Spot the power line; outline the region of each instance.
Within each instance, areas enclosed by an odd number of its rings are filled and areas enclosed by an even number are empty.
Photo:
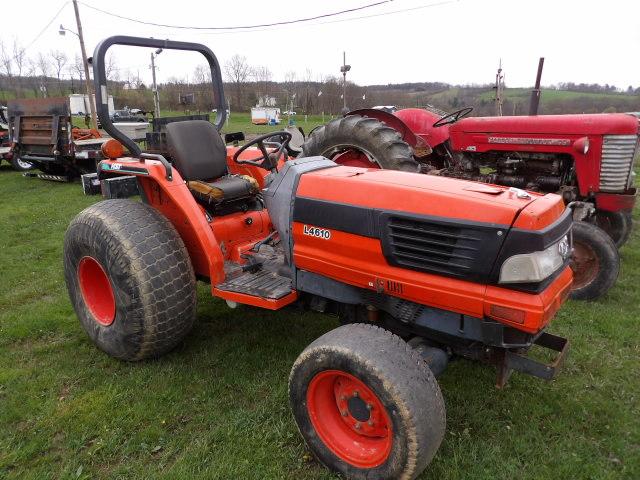
[[[65,1],[60,8],[56,13],[51,19],[34,38],[30,42],[11,58],[11,61],[15,61],[21,56],[25,54],[26,50],[30,48],[44,33],[57,18],[63,10],[69,3],[69,1]]]
[[[341,23],[366,19],[408,12],[430,8],[458,2],[461,0],[444,0],[438,2],[401,9],[382,12],[380,13],[347,18],[314,23],[309,26],[315,26],[338,23]],[[248,33],[265,31],[269,29],[264,28],[262,29],[244,30],[239,32],[230,31],[226,32],[205,32],[204,35],[222,35],[244,33]]]
[[[66,1],[60,8],[57,12],[45,26],[27,46],[22,49],[22,53],[23,52],[32,46],[44,33],[57,18],[63,10],[69,3],[69,1]]]
[[[137,23],[151,26],[167,28],[193,30],[232,30],[260,28],[279,26],[312,21],[358,11],[393,2],[395,0],[380,0],[380,1],[340,11],[303,18],[263,24],[247,25],[220,27],[210,27],[190,26],[163,24],[151,22],[133,18],[107,11],[83,2],[78,2],[91,9],[110,16]]]

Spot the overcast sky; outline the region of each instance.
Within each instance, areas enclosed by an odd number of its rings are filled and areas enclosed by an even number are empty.
[[[223,63],[236,53],[246,56],[251,65],[268,65],[276,80],[282,80],[288,71],[296,71],[299,79],[309,67],[315,80],[321,75],[338,74],[344,49],[352,69],[348,78],[359,84],[441,81],[452,83],[491,83],[501,58],[508,86],[530,86],[534,80],[538,57],[546,57],[542,84],[564,82],[613,84],[619,87],[640,86],[640,0],[579,1],[573,0],[396,0],[372,8],[321,20],[274,28],[258,28],[253,31],[213,32],[145,26],[97,12],[80,3],[80,9],[89,56],[98,41],[110,35],[123,34],[199,42],[208,45]],[[377,0],[310,1],[294,0],[175,1],[83,0],[87,4],[121,15],[156,23],[203,27],[216,27],[275,22],[329,13],[373,3]],[[6,9],[0,36],[7,45],[16,38],[26,47],[63,6],[61,13],[27,51],[29,56],[59,48],[72,56],[79,52],[77,37],[69,34],[63,37],[58,34],[59,24],[76,30],[72,4],[63,0],[19,0]],[[158,59],[159,80],[190,75],[199,60],[191,55],[163,52]],[[145,81],[150,81],[149,50],[121,49],[116,52],[120,69],[137,71]]]

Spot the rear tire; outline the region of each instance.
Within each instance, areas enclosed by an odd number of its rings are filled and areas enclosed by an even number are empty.
[[[21,172],[28,171],[34,168],[33,164],[29,162],[21,160],[21,159],[20,155],[14,154],[11,159],[10,162],[14,170]]]
[[[597,211],[596,216],[596,224],[610,236],[614,242],[617,248],[621,248],[628,240],[631,234],[633,223],[631,212],[625,211],[610,212],[606,211]]]
[[[572,261],[571,266],[574,272],[574,285],[571,292],[571,298],[582,300],[594,300],[604,296],[615,283],[619,273],[620,265],[619,253],[612,239],[601,228],[589,223],[580,221],[574,223],[572,229],[574,250],[572,254]]]
[[[118,199],[102,201],[84,210],[74,218],[66,232],[64,247],[65,278],[72,304],[83,328],[94,343],[110,356],[124,360],[135,361],[162,355],[175,347],[191,329],[196,314],[196,287],[194,271],[184,243],[172,224],[162,215],[150,206],[129,200]]]
[[[420,166],[414,159],[412,149],[402,138],[399,132],[376,119],[354,115],[349,115],[331,121],[326,125],[313,130],[303,145],[301,157],[322,156],[331,159],[335,158],[339,164],[339,154],[349,150],[353,150],[366,154],[369,159],[372,168],[377,168],[415,172],[420,172]]]
[[[376,326],[356,323],[342,326],[331,331],[316,340],[303,351],[294,364],[289,379],[290,404],[300,432],[316,457],[330,469],[350,479],[412,479],[419,475],[433,458],[444,436],[446,423],[444,402],[436,379],[423,359],[401,338]]]

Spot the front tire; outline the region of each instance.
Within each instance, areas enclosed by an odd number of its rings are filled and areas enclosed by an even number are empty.
[[[580,221],[574,223],[572,228],[573,242],[573,249],[571,267],[574,273],[574,282],[571,293],[572,299],[587,300],[595,300],[606,294],[615,283],[619,273],[620,265],[619,253],[612,239],[601,228],[589,223]]]
[[[445,406],[438,384],[424,360],[401,338],[376,326],[356,323],[342,326],[331,331],[316,340],[303,351],[294,364],[289,379],[290,404],[300,432],[316,457],[330,469],[350,479],[413,479],[423,471],[435,454],[445,434]]]
[[[111,356],[122,360],[135,361],[162,355],[175,347],[191,329],[196,314],[196,288],[194,271],[184,243],[172,224],[162,215],[150,206],[129,200],[118,199],[102,201],[84,210],[73,219],[66,233],[64,247],[65,279],[72,304],[83,328],[94,343],[102,350]]]

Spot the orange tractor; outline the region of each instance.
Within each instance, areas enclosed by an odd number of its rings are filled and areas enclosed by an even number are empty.
[[[103,128],[131,152],[126,157],[116,143],[105,144],[106,159],[97,166],[102,184],[124,178],[136,185],[142,200],[106,199],[82,211],[69,225],[64,242],[65,277],[71,301],[84,330],[96,346],[117,359],[136,361],[165,354],[185,338],[196,317],[196,280],[210,283],[211,294],[233,307],[242,304],[275,311],[294,305],[338,315],[342,324],[310,344],[295,361],[289,379],[290,404],[299,430],[314,455],[329,468],[349,478],[415,478],[432,460],[445,434],[445,404],[436,379],[453,355],[488,363],[497,367],[497,384],[502,387],[514,370],[551,380],[569,348],[567,340],[544,331],[569,294],[573,275],[569,266],[572,219],[560,196],[536,194],[467,181],[402,172],[341,166],[323,157],[286,159],[289,132],[277,132],[278,145],[264,145],[268,134],[239,147],[226,147],[219,133],[226,117],[219,63],[211,50],[199,44],[119,36],[106,39],[96,47],[93,64],[98,109]],[[166,153],[147,154],[112,126],[106,105],[105,53],[113,44],[200,52],[209,62],[218,109],[215,123],[192,119],[166,125]],[[556,359],[547,365],[526,356],[532,346],[553,351]]]
[[[640,152],[640,126],[636,117],[626,114],[559,115],[465,118],[473,109],[468,107],[448,114],[434,110],[409,108],[390,113],[377,109],[364,109],[353,111],[312,131],[302,147],[302,156],[324,156],[342,165],[401,170],[482,182],[543,193],[558,193],[572,209],[574,218],[572,264],[574,275],[572,298],[590,300],[600,298],[615,284],[620,266],[618,250],[629,238],[632,228],[631,214],[636,198],[634,159]]]

